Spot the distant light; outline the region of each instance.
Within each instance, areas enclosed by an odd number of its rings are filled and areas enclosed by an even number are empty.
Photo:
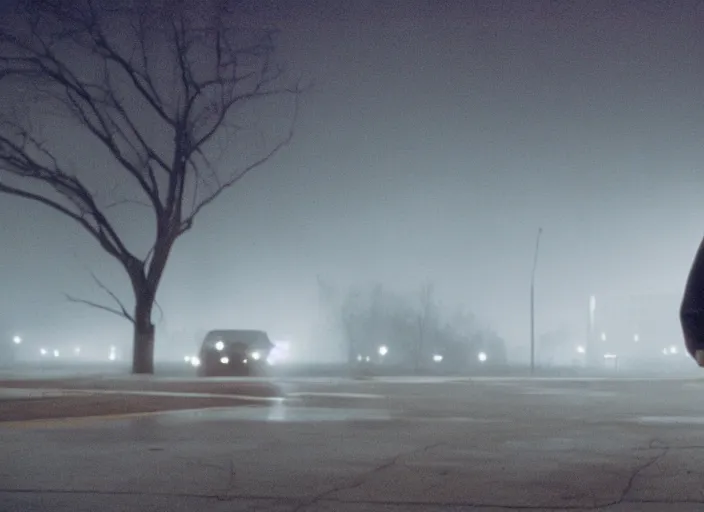
[[[383,356],[387,355],[388,351],[388,347],[384,345],[383,345],[379,347],[378,351],[379,355],[383,357]]]
[[[81,351],[81,348],[78,346],[74,348],[74,353],[77,355],[79,355]]]
[[[678,352],[678,348],[674,345],[670,347],[670,353],[673,354],[677,354]]]
[[[604,359],[616,359],[617,357],[617,355],[616,354],[606,353],[608,354],[604,354]]]
[[[480,352],[477,357],[478,357],[479,362],[486,362],[487,358],[487,354],[484,352]]]
[[[255,351],[251,353],[251,356],[253,360],[258,361],[261,357],[261,353],[257,351]]]
[[[639,334],[635,333],[637,334],[634,334],[634,342],[638,343],[640,339]]]
[[[290,342],[286,341],[278,341],[274,342],[274,346],[267,355],[267,362],[271,365],[276,364],[281,361],[285,361],[289,357],[290,349]]]
[[[275,349],[282,351],[287,352],[290,350],[290,345],[291,345],[290,341],[286,340],[278,340],[273,342]]]
[[[229,364],[229,358],[227,357],[222,357],[221,359],[220,357],[220,362],[223,364]]]
[[[22,339],[19,335],[15,335],[12,340],[14,344],[18,345],[22,343]]]
[[[215,343],[215,348],[217,351],[221,351],[224,350],[225,344],[224,346],[224,342],[220,341],[219,341]]]
[[[607,333],[603,332],[601,334],[601,339],[602,341],[606,341],[607,337],[606,338],[606,334]]]
[[[363,360],[363,356],[362,355],[358,355],[357,357],[357,361],[360,362]]]
[[[110,353],[108,357],[109,361],[115,361],[116,359],[116,355],[114,353]]]
[[[370,356],[366,356],[365,361],[368,362],[371,360]]]
[[[191,356],[184,356],[184,362],[189,363],[191,360]]]
[[[53,356],[56,358],[60,356],[59,350],[54,350],[53,352]]]
[[[434,354],[436,355],[433,355],[433,361],[437,363],[444,361],[443,360],[443,356],[438,354]]]
[[[576,351],[580,354],[585,354],[586,352],[586,350],[584,346],[580,345],[578,347],[577,345]]]
[[[246,358],[244,359],[243,360],[243,364],[248,364],[248,359]]]
[[[199,367],[201,363],[200,359],[198,357],[194,356],[190,358],[190,364],[194,367]]]
[[[47,355],[47,350],[43,348],[41,348],[40,351],[40,353],[42,356]]]
[[[668,355],[669,353],[669,352],[668,348],[664,348],[663,347],[662,352],[664,355]]]

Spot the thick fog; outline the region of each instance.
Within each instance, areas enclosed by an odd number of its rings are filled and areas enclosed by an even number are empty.
[[[464,315],[472,318],[472,328],[504,339],[509,362],[527,362],[530,337],[530,285],[537,230],[543,228],[535,277],[535,323],[537,344],[552,348],[538,358],[546,364],[571,362],[588,335],[590,295],[597,299],[593,332],[604,344],[604,352],[646,351],[654,356],[672,345],[682,346],[676,313],[689,266],[702,236],[704,186],[701,112],[704,71],[701,3],[645,1],[570,3],[565,2],[367,1],[270,2],[259,2],[260,16],[280,25],[279,55],[291,74],[307,79],[292,143],[198,217],[194,229],[177,242],[158,296],[156,357],[178,359],[195,351],[206,330],[220,328],[265,329],[273,340],[287,340],[300,360],[331,361],[347,358],[341,308],[351,289],[368,290],[378,285],[413,308],[420,308],[422,286],[432,283],[434,303],[445,324]],[[7,339],[19,332],[36,357],[36,347],[100,346],[100,355],[111,345],[128,354],[132,327],[125,321],[65,300],[64,293],[102,302],[105,297],[90,277],[93,271],[130,305],[130,287],[122,272],[83,231],[50,210],[9,196],[0,196],[0,329]],[[138,245],[146,240],[138,210],[128,211],[121,226]],[[91,147],[77,139],[66,141],[75,161],[91,161]]]

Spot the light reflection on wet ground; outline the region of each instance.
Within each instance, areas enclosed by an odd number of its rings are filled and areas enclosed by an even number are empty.
[[[483,423],[497,421],[478,417],[452,415],[438,416],[423,416],[410,414],[403,411],[397,411],[384,408],[294,407],[281,403],[272,406],[264,407],[246,407],[220,408],[190,411],[177,411],[149,416],[148,421],[162,425],[171,425],[210,422],[257,422],[280,423],[313,423],[336,422],[369,422],[400,421],[422,423],[428,422],[433,423]]]
[[[267,407],[246,407],[224,408],[196,411],[178,412],[155,416],[162,423],[184,423],[204,421],[245,421],[302,423],[309,422],[317,423],[324,422],[367,421],[388,421],[393,417],[386,409],[307,407],[290,407],[281,402]]]

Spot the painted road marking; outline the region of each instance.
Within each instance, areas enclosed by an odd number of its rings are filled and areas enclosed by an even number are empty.
[[[704,424],[704,416],[695,416],[691,417],[683,416],[643,416],[632,419],[631,421],[635,421],[639,423],[654,424],[667,424],[671,425],[675,424],[698,425]]]
[[[358,399],[384,399],[388,397],[385,395],[360,393],[328,392],[330,393],[322,392],[295,392],[293,393],[287,393],[287,397],[295,397],[299,398],[308,397],[349,398]]]
[[[529,395],[560,396],[574,396],[597,397],[613,397],[617,396],[617,392],[611,392],[591,390],[581,389],[569,389],[547,388],[530,388],[520,389],[515,390],[518,394]]]

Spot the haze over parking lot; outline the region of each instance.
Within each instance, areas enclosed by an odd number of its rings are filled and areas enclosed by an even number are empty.
[[[600,302],[629,303],[635,297],[663,296],[664,345],[679,341],[675,318],[678,297],[701,232],[702,158],[699,86],[702,82],[701,2],[640,1],[578,3],[532,2],[341,2],[311,2],[257,2],[257,17],[280,25],[279,56],[294,75],[312,79],[313,88],[303,96],[293,142],[286,149],[228,193],[176,247],[158,298],[165,317],[155,313],[158,330],[157,352],[162,358],[195,345],[204,331],[212,327],[254,327],[267,329],[273,338],[296,340],[307,354],[325,360],[343,357],[340,332],[320,334],[317,276],[322,276],[344,291],[354,284],[378,283],[413,298],[422,282],[433,282],[448,314],[463,308],[505,338],[513,360],[525,360],[529,329],[528,290],[537,227],[544,229],[537,274],[537,336],[557,331],[571,340],[584,336],[589,295],[595,294]],[[63,292],[87,298],[102,298],[87,270],[92,270],[129,304],[129,284],[89,238],[52,212],[5,195],[0,203],[0,282],[0,330],[21,331],[29,341],[61,339],[86,345],[94,341],[130,345],[129,325],[63,300]],[[120,209],[114,214],[127,239],[140,247],[147,239],[139,209]],[[60,131],[65,149],[96,168],[104,163],[84,137]]]

